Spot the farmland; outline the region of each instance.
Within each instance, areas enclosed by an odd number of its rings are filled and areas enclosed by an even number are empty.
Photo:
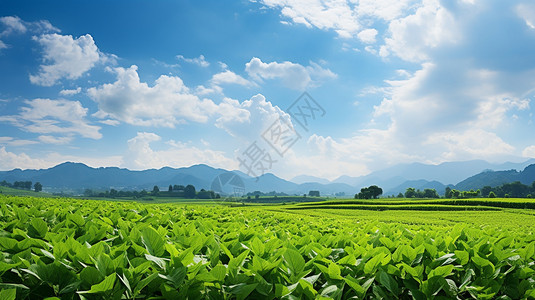
[[[62,299],[196,299],[200,298],[217,299],[332,298],[336,299],[363,298],[407,299],[446,298],[514,299],[535,297],[535,212],[530,199],[396,200],[344,200],[278,205],[219,205],[215,202],[149,203],[104,201],[0,195],[0,249],[3,255],[0,264],[0,299],[33,299],[51,297]]]

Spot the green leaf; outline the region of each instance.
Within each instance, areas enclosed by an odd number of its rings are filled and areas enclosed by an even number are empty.
[[[43,220],[39,218],[33,218],[30,222],[30,224],[28,228],[28,234],[30,237],[37,238],[44,238],[46,234],[48,231],[48,227],[47,223]]]
[[[366,292],[364,288],[358,283],[356,279],[349,277],[345,277],[344,280],[357,294],[362,299]]]
[[[210,272],[210,273],[217,281],[222,282],[223,282],[226,275],[227,269],[225,266],[221,265],[216,265]]]
[[[152,273],[152,274],[142,280],[137,283],[134,289],[133,293],[135,298],[142,290],[144,288],[149,284],[155,279],[158,277],[158,273]]]
[[[16,290],[15,288],[12,288],[8,289],[0,290],[0,299],[5,300],[15,300],[16,298]]]
[[[165,271],[166,269],[166,263],[164,259],[152,255],[146,254],[145,253],[145,258],[149,261],[151,261],[155,263],[159,268]]]
[[[341,277],[341,272],[340,268],[336,263],[332,262],[329,264],[328,271],[329,277],[332,279],[340,280],[344,279]]]
[[[447,265],[445,266],[441,266],[434,269],[429,273],[428,278],[437,277],[445,278],[446,277],[451,274],[452,270],[453,272],[454,266],[452,265]]]
[[[91,289],[88,291],[80,291],[76,293],[82,294],[89,293],[89,294],[96,293],[105,293],[109,292],[113,289],[116,278],[116,274],[114,273],[105,278],[103,281],[97,284],[91,286]]]
[[[162,256],[165,250],[165,244],[164,240],[156,230],[150,226],[148,226],[142,230],[142,241],[146,248],[149,253],[150,254],[158,257]]]
[[[460,264],[462,265],[466,265],[469,261],[469,254],[467,251],[461,250],[457,250],[454,252],[456,257],[460,260]]]
[[[305,261],[304,259],[298,251],[288,248],[284,254],[283,256],[290,270],[291,274],[296,275],[301,273],[304,269],[305,265]]]
[[[392,293],[397,296],[399,292],[399,287],[395,279],[389,274],[381,270],[382,271],[379,271],[378,281]]]
[[[367,261],[364,267],[364,272],[367,274],[374,274],[378,266],[386,255],[385,254],[381,252]]]
[[[234,285],[229,287],[229,292],[234,295],[236,295],[237,299],[244,299],[255,289],[258,284],[256,283],[252,284],[240,283],[236,285]]]
[[[10,238],[4,237],[0,237],[0,250],[5,251],[10,251],[16,250],[18,242],[17,240]]]
[[[89,285],[94,285],[100,282],[104,279],[104,276],[94,267],[90,266],[83,268],[80,274],[80,278],[83,282],[88,284]]]

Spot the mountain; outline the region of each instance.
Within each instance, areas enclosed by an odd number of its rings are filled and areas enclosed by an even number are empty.
[[[438,181],[445,185],[454,184],[474,175],[486,170],[495,170],[497,171],[515,169],[520,170],[531,164],[535,164],[535,159],[531,159],[524,162],[518,163],[507,162],[500,164],[495,164],[480,160],[476,160],[457,162],[447,162],[436,165],[418,163],[402,164],[396,165],[382,170],[376,171],[364,176],[352,177],[344,175],[334,180],[335,183],[345,183],[359,188],[375,184],[383,188],[384,191],[393,189],[407,181],[424,179],[428,181]]]
[[[5,180],[9,182],[22,181],[42,182],[45,191],[56,192],[66,191],[76,193],[81,193],[86,189],[107,190],[111,188],[122,190],[151,190],[156,184],[162,190],[167,190],[167,185],[186,185],[191,184],[195,186],[197,190],[204,189],[212,189],[212,184],[221,175],[230,171],[214,168],[203,164],[182,168],[172,168],[168,167],[138,171],[115,167],[93,168],[81,163],[65,162],[49,169],[37,170],[22,170],[0,171],[0,181]],[[276,191],[291,194],[302,194],[307,193],[311,190],[318,190],[322,195],[343,192],[350,194],[355,193],[355,188],[346,184],[316,183],[307,183],[299,184],[282,179],[270,173],[265,174],[257,178],[253,178],[239,171],[232,171],[241,178],[245,192],[259,191],[264,192]]]
[[[290,181],[298,184],[309,183],[315,183],[328,184],[331,182],[330,181],[326,179],[313,176],[305,175],[300,175],[291,179]]]
[[[458,183],[455,188],[459,190],[468,190],[473,189],[475,190],[480,189],[485,186],[489,186],[493,187],[512,182],[517,181],[527,185],[531,185],[535,180],[535,163],[526,167],[520,172],[515,170],[497,171],[485,171],[470,177]]]
[[[421,190],[422,191],[426,189],[435,189],[439,195],[444,195],[446,186],[438,181],[430,181],[421,179],[419,180],[409,180],[383,193],[384,196],[392,195],[396,196],[400,193],[404,193],[410,187]]]

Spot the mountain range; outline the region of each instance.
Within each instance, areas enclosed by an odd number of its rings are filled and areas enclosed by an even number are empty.
[[[317,189],[323,195],[345,194],[351,196],[358,192],[360,188],[374,184],[380,186],[384,191],[383,195],[396,195],[410,187],[422,190],[426,188],[434,188],[442,195],[446,186],[462,190],[477,189],[486,185],[495,186],[508,182],[519,181],[525,184],[531,184],[535,179],[535,160],[532,159],[521,163],[513,163],[493,164],[480,160],[460,162],[450,162],[434,165],[415,163],[398,165],[358,177],[342,176],[332,181],[308,175],[298,176],[289,181],[267,173],[255,179],[240,171],[232,171],[242,179],[244,192],[260,191],[265,192],[275,191],[290,194],[304,194]],[[169,184],[193,185],[198,189],[212,189],[215,180],[229,171],[208,166],[203,164],[180,168],[165,167],[160,169],[153,169],[137,171],[114,167],[93,168],[81,163],[65,162],[49,169],[33,170],[16,169],[8,171],[0,171],[0,181],[23,181],[42,182],[45,191],[56,192],[82,193],[85,189],[106,190],[112,188],[120,190],[150,190],[156,185],[165,190]]]

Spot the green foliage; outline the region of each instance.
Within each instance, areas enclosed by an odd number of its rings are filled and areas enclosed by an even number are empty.
[[[343,217],[344,209],[336,209],[336,219],[320,212],[326,205],[306,204],[316,209],[303,214],[296,210],[289,212],[290,205],[266,208],[258,207],[192,206],[143,204],[83,200],[0,196],[0,299],[192,299],[352,299],[412,299],[466,299],[522,299],[535,297],[535,240],[532,223],[517,228],[486,224],[482,227],[452,222],[438,225],[404,222],[384,223],[361,218]],[[503,211],[498,208],[491,212],[477,212],[495,220]],[[469,200],[398,200],[402,202],[465,201]],[[522,211],[527,221],[535,213],[530,209]],[[480,199],[487,202],[507,203],[503,200]],[[508,200],[514,205],[528,201]],[[391,212],[364,212],[379,213],[386,218]],[[413,207],[421,208],[432,204],[418,204]],[[511,222],[511,218],[504,218],[503,224]],[[392,205],[402,207],[409,204]]]

